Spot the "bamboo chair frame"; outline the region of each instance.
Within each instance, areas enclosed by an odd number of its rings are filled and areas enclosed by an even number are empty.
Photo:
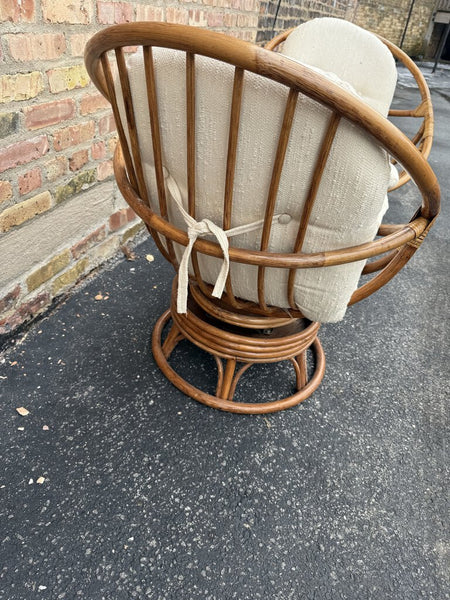
[[[268,194],[260,250],[250,250],[229,246],[229,260],[258,267],[258,304],[235,298],[231,277],[227,279],[226,292],[221,300],[211,297],[212,286],[202,280],[198,264],[198,253],[222,258],[222,250],[217,243],[202,239],[195,241],[192,256],[194,274],[191,279],[187,315],[177,314],[173,292],[171,308],[161,316],[154,329],[152,347],[158,365],[173,384],[198,401],[223,410],[248,414],[272,412],[296,405],[310,395],[319,385],[324,373],[325,359],[317,334],[320,324],[306,321],[294,303],[293,284],[297,269],[337,265],[375,257],[380,257],[366,266],[364,272],[377,274],[354,292],[350,304],[363,299],[388,282],[407,262],[423,241],[439,211],[440,193],[436,177],[422,154],[406,136],[386,119],[349,93],[307,68],[266,49],[221,34],[186,26],[162,23],[137,22],[108,27],[96,34],[87,44],[85,54],[86,67],[95,85],[111,103],[118,130],[119,140],[114,159],[115,176],[120,189],[128,203],[144,221],[163,255],[178,269],[173,242],[186,246],[189,240],[186,232],[168,221],[162,158],[163,137],[159,124],[152,47],[173,48],[186,54],[187,169],[189,214],[195,218],[195,55],[202,55],[231,64],[235,69],[230,121],[222,228],[230,228],[242,88],[245,70],[288,86],[289,92]],[[372,242],[332,251],[303,253],[302,246],[317,191],[338,124],[343,117],[364,130],[400,162],[416,184],[422,196],[422,203],[409,223],[396,225],[381,225],[378,238]],[[271,224],[297,97],[300,92],[331,109],[332,113],[300,224],[296,241],[291,253],[274,253],[267,250]],[[144,177],[135,117],[124,53],[126,46],[142,46],[143,50],[160,216],[152,210]],[[294,367],[297,391],[285,399],[254,404],[233,401],[237,381],[251,365],[258,362],[275,362],[288,359]],[[218,370],[218,381],[215,395],[199,390],[180,377],[167,361],[178,342],[185,338],[215,356]],[[288,293],[291,309],[269,306],[265,299],[265,270],[270,267],[289,269]],[[119,111],[108,53],[114,50],[128,122],[123,123]],[[310,348],[315,350],[316,362],[314,374],[308,379],[306,352]],[[162,331],[171,318],[172,326],[163,344]],[[126,127],[129,133],[130,145],[125,134]]]
[[[417,147],[424,158],[428,159],[431,149],[433,140],[434,128],[434,115],[430,92],[423,74],[414,62],[405,52],[388,40],[378,35],[377,36],[388,48],[396,60],[400,62],[408,69],[415,79],[421,99],[419,103],[415,108],[409,109],[392,109],[388,112],[390,117],[410,117],[422,119],[418,129],[411,139],[412,143]],[[265,49],[277,52],[288,36],[295,28],[292,28],[281,33],[265,44]],[[388,191],[393,191],[399,188],[412,179],[406,170],[402,170],[399,175],[399,181]],[[397,163],[394,158],[393,163]]]

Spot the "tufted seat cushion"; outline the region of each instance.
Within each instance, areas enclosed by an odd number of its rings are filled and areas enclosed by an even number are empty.
[[[389,162],[386,153],[363,132],[343,118],[339,125],[317,195],[303,247],[304,252],[324,251],[359,244],[373,239],[387,207],[385,198],[390,176]],[[355,26],[346,27],[345,37],[329,33],[335,26],[342,29],[342,21],[319,19],[313,35],[310,22],[301,26],[286,40],[283,52],[306,63],[321,54],[320,64],[313,64],[316,70],[385,113],[392,99],[395,65],[392,57],[377,38]],[[263,220],[278,140],[288,93],[287,87],[246,71],[244,82],[231,222],[232,227]],[[221,226],[224,196],[229,124],[234,71],[231,65],[196,55],[196,221],[206,218]],[[291,253],[321,144],[332,112],[305,96],[299,95],[274,212],[281,216],[272,226],[268,251]],[[175,184],[185,209],[187,205],[185,54],[174,50],[154,48],[154,55],[165,172],[170,184],[169,217],[174,224],[186,230],[186,223],[170,192]],[[295,303],[308,319],[323,322],[341,320],[365,262],[360,262],[332,267],[298,270],[295,281]],[[147,95],[142,54],[138,52],[128,59],[130,84],[147,184],[154,209],[159,213],[154,172]],[[230,269],[235,296],[257,302],[257,267],[232,263]],[[288,270],[266,269],[265,287],[266,303],[280,307],[289,307],[287,296]],[[221,266],[221,260],[198,254],[203,279],[214,285]],[[261,228],[230,238],[230,245],[250,249],[260,249]],[[303,47],[316,37],[325,48],[319,53]],[[358,66],[339,69],[340,61],[349,58],[358,62]],[[179,261],[185,248],[175,246]],[[306,37],[301,34],[302,28],[309,28]],[[118,103],[123,119],[123,103]],[[346,47],[338,51],[338,43]]]

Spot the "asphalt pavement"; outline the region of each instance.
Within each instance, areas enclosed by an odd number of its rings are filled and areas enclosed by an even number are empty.
[[[210,409],[184,396],[166,380],[155,364],[149,348],[152,327],[168,304],[172,272],[148,238],[137,246],[135,262],[118,257],[77,288],[65,301],[8,343],[1,357],[0,598],[7,600],[49,599],[124,600],[132,598],[158,600],[443,600],[450,597],[450,548],[448,530],[448,443],[450,258],[448,192],[450,185],[450,72],[442,69],[429,78],[436,114],[436,135],[430,162],[441,182],[444,210],[420,250],[392,282],[368,299],[351,308],[342,322],[322,327],[320,337],[327,356],[327,371],[321,387],[303,405],[268,416],[239,416]],[[239,387],[240,399],[274,398],[288,386],[289,364],[250,368]],[[214,361],[186,344],[177,350],[180,363],[189,355],[192,364],[184,373],[197,385],[206,385]],[[411,217],[419,198],[409,187],[393,195],[389,211],[393,221]],[[396,105],[413,102],[414,91],[408,75],[401,73]],[[30,412],[23,417],[15,410],[21,406]]]

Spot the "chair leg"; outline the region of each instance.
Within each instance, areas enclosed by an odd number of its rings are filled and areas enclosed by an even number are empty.
[[[233,382],[236,365],[236,359],[227,359],[225,367],[223,377],[219,380],[216,393],[217,397],[225,399],[229,399],[229,394],[231,390]]]
[[[184,335],[180,331],[176,324],[174,322],[162,346],[162,350],[165,357],[167,359],[169,358],[172,352],[180,340],[184,338]]]
[[[306,385],[308,381],[307,372],[307,361],[306,350],[294,358],[292,360],[296,373],[296,382],[297,390],[303,389]]]

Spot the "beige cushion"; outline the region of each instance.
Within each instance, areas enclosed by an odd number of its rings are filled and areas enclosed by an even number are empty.
[[[345,247],[373,240],[386,207],[385,198],[390,172],[387,155],[365,133],[343,119],[339,126],[317,196],[303,250],[311,252]],[[280,84],[247,72],[245,76],[232,213],[232,227],[263,219],[275,153],[288,91]],[[196,56],[196,219],[208,218],[221,227],[222,218],[229,122],[234,69],[225,63]],[[277,199],[275,213],[289,215],[273,225],[268,250],[276,252],[291,252],[296,236],[300,218],[323,136],[331,115],[329,110],[304,96],[299,96]],[[187,204],[185,77],[185,54],[174,50],[154,49],[157,90],[163,143],[164,167],[178,186],[185,208]],[[364,261],[347,265],[298,271],[295,283],[295,302],[308,318],[322,322],[340,320],[343,316],[350,297],[356,287]],[[157,211],[157,197],[153,166],[153,158],[142,55],[138,53],[129,59],[130,81],[147,181],[154,207]],[[257,302],[257,268],[234,263],[230,266],[235,296]],[[281,307],[287,307],[287,270],[269,268],[266,272],[266,302]],[[204,281],[214,283],[219,272],[221,260],[198,255]],[[253,249],[260,248],[261,229],[232,238],[229,245]],[[185,230],[186,225],[173,201],[170,207],[170,219]],[[185,248],[179,247],[177,253],[180,259]]]
[[[282,49],[282,54],[306,64],[333,73],[342,80],[349,83],[366,103],[386,117],[395,91],[397,76],[395,61],[389,49],[373,34],[349,22],[337,18],[325,17],[311,20],[297,27],[287,38]]]

